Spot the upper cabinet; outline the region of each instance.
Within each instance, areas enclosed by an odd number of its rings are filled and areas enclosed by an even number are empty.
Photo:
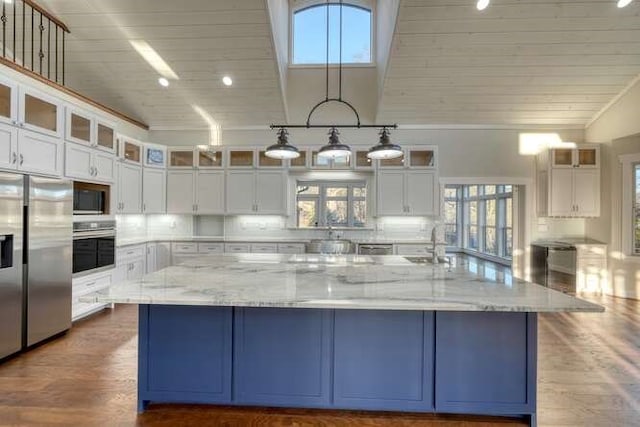
[[[7,80],[0,78],[0,121],[11,124],[17,124],[18,106],[18,92],[16,84]]]
[[[599,167],[600,159],[600,151],[598,146],[579,146],[575,148],[557,148],[551,150],[551,166],[554,168],[595,168]]]
[[[219,147],[215,147],[199,147],[196,149],[197,161],[197,167],[201,169],[206,169],[210,168],[215,169],[219,169],[223,167],[224,163],[224,151]]]
[[[166,168],[167,164],[167,151],[166,147],[158,145],[152,144],[144,144],[144,166],[154,168]]]
[[[393,168],[400,169],[404,168],[417,169],[435,169],[437,166],[437,147],[429,146],[423,146],[421,147],[408,147],[404,149],[404,156],[394,159],[378,160],[378,168]]]
[[[169,148],[168,153],[169,167],[179,169],[191,169],[195,166],[194,155],[194,151],[193,147],[183,147],[179,148]]]
[[[119,146],[118,149],[118,156],[126,162],[133,164],[142,165],[143,151],[143,144],[133,139],[123,135],[120,135],[118,139]]]
[[[94,145],[98,148],[105,151],[113,153],[117,152],[116,151],[116,142],[117,142],[115,129],[115,125],[112,124],[106,121],[99,119],[99,118],[95,120],[95,130],[94,132],[96,140]]]
[[[573,148],[556,148],[542,153],[538,156],[537,167],[537,204],[539,216],[560,217],[598,217],[600,213],[600,146],[593,144],[580,144]]]
[[[94,129],[94,121],[89,114],[69,107],[67,107],[66,124],[66,140],[72,142],[88,145],[94,145],[94,137],[93,133]]]
[[[256,164],[255,154],[255,150],[251,149],[241,148],[232,148],[228,150],[228,167],[233,168],[253,168]]]
[[[18,124],[20,127],[54,137],[62,137],[64,125],[62,103],[57,99],[51,96],[27,87],[20,86],[19,95],[19,109]]]

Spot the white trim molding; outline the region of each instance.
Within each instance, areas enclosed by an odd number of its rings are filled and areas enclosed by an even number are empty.
[[[634,244],[632,236],[634,227],[633,226],[634,206],[633,208],[634,180],[634,165],[640,162],[640,153],[620,155],[618,158],[622,166],[622,211],[621,216],[622,234],[621,238],[622,246],[622,250],[624,254],[630,256],[635,255],[633,246]]]

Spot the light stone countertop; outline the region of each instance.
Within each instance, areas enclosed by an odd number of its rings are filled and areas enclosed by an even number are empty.
[[[602,307],[547,288],[511,277],[509,270],[479,261],[465,258],[455,259],[452,268],[444,264],[414,264],[399,256],[365,256],[357,255],[331,256],[325,255],[226,254],[199,257],[178,266],[173,266],[145,276],[140,280],[119,283],[104,291],[81,298],[83,302],[217,306],[272,307],[463,311],[552,312],[603,312]]]

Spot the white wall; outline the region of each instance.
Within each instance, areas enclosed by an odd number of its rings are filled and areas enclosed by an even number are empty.
[[[640,109],[640,75],[630,85],[624,94],[616,100],[594,121],[586,128],[586,140],[589,142],[609,142],[621,138],[640,133],[640,119],[638,113]]]

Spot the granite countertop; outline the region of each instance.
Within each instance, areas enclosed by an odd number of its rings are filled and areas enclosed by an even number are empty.
[[[85,302],[222,306],[375,309],[404,310],[543,312],[562,312],[573,311],[594,312],[603,311],[602,307],[535,284],[512,278],[508,270],[497,269],[490,264],[458,258],[452,267],[442,264],[414,264],[399,256],[366,256],[356,255],[334,256],[323,255],[237,254],[226,254],[201,257],[144,276],[141,280],[118,283],[106,290],[80,298]]]
[[[606,243],[593,239],[585,237],[569,237],[567,238],[559,238],[551,240],[541,240],[535,241],[531,243],[533,245],[546,247],[547,246],[557,246],[558,244],[570,246],[591,245],[606,245]]]

